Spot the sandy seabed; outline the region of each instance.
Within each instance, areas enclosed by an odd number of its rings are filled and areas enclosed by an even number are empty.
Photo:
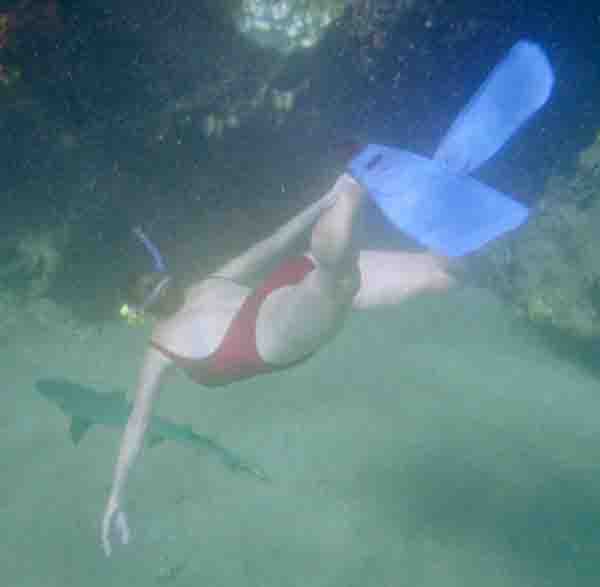
[[[59,376],[104,392],[133,387],[146,333],[116,323],[84,336],[50,328],[21,332],[1,350],[0,450],[0,581],[8,587],[123,586],[149,585],[283,587],[502,586],[597,585],[600,578],[600,384],[581,367],[551,353],[491,295],[475,289],[461,289],[445,297],[425,297],[391,310],[354,316],[339,337],[312,360],[297,369],[241,383],[219,391],[204,390],[178,375],[167,381],[155,413],[209,435],[261,465],[273,479],[269,484],[229,471],[216,459],[171,442],[146,450],[131,477],[127,505],[133,540],[107,560],[100,549],[99,527],[121,432],[94,427],[76,447],[70,441],[66,416],[34,391],[36,379]]]

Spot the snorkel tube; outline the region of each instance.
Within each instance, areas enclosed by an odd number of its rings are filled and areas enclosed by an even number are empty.
[[[146,235],[139,226],[135,226],[132,231],[135,236],[141,241],[145,248],[151,256],[153,261],[155,271],[163,273],[166,272],[166,267],[163,258],[158,249]]]
[[[132,305],[124,304],[120,310],[120,315],[126,319],[129,324],[139,324],[143,323],[144,317],[144,311],[157,300],[172,278],[166,271],[166,265],[162,256],[158,248],[141,229],[142,228],[138,226],[133,229],[133,233],[142,244],[152,259],[153,267],[154,271],[164,274],[163,276],[139,305]]]

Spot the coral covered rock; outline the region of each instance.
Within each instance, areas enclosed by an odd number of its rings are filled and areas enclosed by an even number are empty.
[[[578,338],[595,338],[600,336],[600,216],[600,142],[596,142],[582,153],[575,174],[570,178],[555,176],[549,180],[544,194],[527,224],[510,237],[494,244],[475,262],[479,264],[480,274],[487,283],[517,305],[522,314],[534,323],[546,325]]]
[[[41,297],[47,293],[63,263],[63,255],[68,239],[68,231],[66,225],[38,230],[25,230],[6,236],[0,243],[0,278],[5,288],[19,291],[27,297],[34,298]]]

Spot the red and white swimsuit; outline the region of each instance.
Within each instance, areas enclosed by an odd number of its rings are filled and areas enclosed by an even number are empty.
[[[282,287],[299,283],[315,266],[312,260],[305,256],[290,258],[271,273],[259,287],[247,297],[230,324],[223,339],[217,349],[207,357],[199,359],[188,358],[177,355],[152,340],[150,344],[164,355],[173,360],[175,364],[184,370],[192,380],[206,386],[222,386],[238,380],[249,378],[260,374],[285,369],[309,359],[309,355],[288,365],[277,365],[266,363],[259,355],[256,344],[256,324],[259,310],[263,302],[271,292]]]

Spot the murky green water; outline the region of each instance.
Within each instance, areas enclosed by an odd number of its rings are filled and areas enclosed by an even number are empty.
[[[552,355],[491,296],[476,290],[458,290],[448,296],[418,299],[392,311],[355,316],[337,340],[302,368],[210,393],[177,376],[167,384],[156,413],[210,435],[261,463],[274,480],[269,485],[228,471],[216,460],[171,443],[146,451],[132,476],[127,504],[134,539],[107,561],[100,548],[99,527],[120,433],[95,428],[75,448],[69,439],[66,418],[33,390],[39,377],[64,375],[104,392],[131,384],[143,342],[142,334],[118,325],[83,340],[42,331],[3,349],[3,391],[0,397],[0,431],[3,481],[0,487],[1,566],[7,586],[115,585],[313,586],[596,585],[600,572],[598,433],[598,381],[578,367]]]

